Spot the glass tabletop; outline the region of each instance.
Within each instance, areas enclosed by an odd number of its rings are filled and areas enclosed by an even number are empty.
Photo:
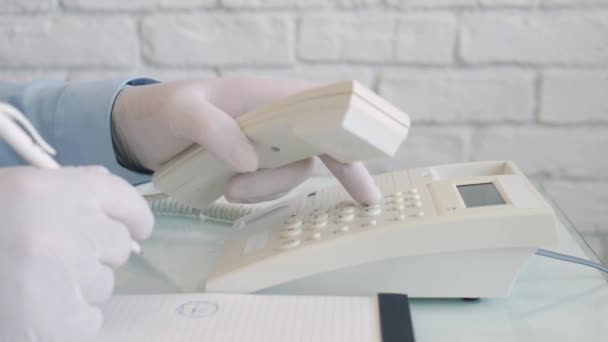
[[[157,215],[155,229],[151,237],[141,243],[143,255],[133,255],[125,266],[118,269],[116,276],[116,294],[125,294],[178,293],[185,292],[201,292],[204,288],[204,282],[219,254],[225,238],[231,230],[231,225],[223,222],[207,219],[197,219],[185,217]]]
[[[587,226],[580,220],[569,215],[572,210],[565,202],[554,195],[541,185],[537,185],[537,188],[554,209],[558,220],[570,233],[577,243],[585,253],[588,259],[605,265],[608,264],[608,226],[605,230],[602,226],[593,225],[592,227]]]

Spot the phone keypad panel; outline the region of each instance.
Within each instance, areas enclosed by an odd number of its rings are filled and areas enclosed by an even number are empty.
[[[343,200],[328,208],[318,207],[314,208],[309,205],[303,206],[299,209],[305,208],[309,210],[300,210],[287,216],[274,237],[276,250],[281,251],[293,249],[308,244],[320,242],[324,240],[338,237],[347,234],[355,233],[378,227],[382,227],[392,223],[404,223],[424,217],[424,204],[417,188],[411,188],[403,191],[396,191],[385,195],[379,204],[367,206],[356,203],[351,200]]]

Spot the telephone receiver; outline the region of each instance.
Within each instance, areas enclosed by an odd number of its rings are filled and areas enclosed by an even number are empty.
[[[235,120],[256,148],[259,158],[259,168],[273,168],[320,154],[327,154],[341,162],[349,162],[394,156],[399,147],[407,137],[411,123],[408,115],[356,81],[345,81],[301,92],[242,115]],[[162,166],[153,176],[153,183],[159,190],[167,194],[180,203],[202,210],[222,196],[228,182],[236,173],[221,161],[210,154],[201,145],[193,145]]]

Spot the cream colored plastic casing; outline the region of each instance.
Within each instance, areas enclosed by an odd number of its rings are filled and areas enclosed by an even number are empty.
[[[259,168],[272,168],[319,154],[328,154],[343,162],[372,159],[393,156],[407,136],[411,121],[408,116],[374,93],[355,81],[348,81],[306,91],[286,98],[280,101],[241,116],[236,120],[243,131],[256,147],[259,157]],[[154,174],[153,181],[157,188],[180,202],[202,210],[222,195],[227,182],[235,174],[228,167],[205,151],[201,146],[196,145],[191,147],[170,161]]]
[[[511,160],[457,164],[412,169],[375,176],[384,196],[381,205],[374,207],[362,207],[349,201],[346,192],[339,187],[326,189],[278,205],[273,208],[247,216],[236,223],[234,234],[228,239],[218,263],[206,285],[207,292],[255,292],[285,294],[369,295],[381,292],[406,293],[412,297],[473,298],[507,296],[523,264],[540,247],[556,244],[556,221],[553,210]],[[483,185],[493,190],[504,203],[467,207],[460,191],[467,185]],[[492,196],[482,194],[473,196],[482,201],[490,200]]]

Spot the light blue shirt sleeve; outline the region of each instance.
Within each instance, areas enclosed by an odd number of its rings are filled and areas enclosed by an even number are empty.
[[[126,87],[149,84],[158,82],[150,79],[139,78],[134,79],[111,81],[72,82],[56,81],[37,81],[26,84],[0,82],[0,101],[9,103],[24,113],[40,133],[57,151],[56,160],[62,165],[103,165],[113,173],[119,175],[133,184],[149,181],[149,175],[131,171],[118,163],[113,147],[111,129],[111,117],[113,105],[120,91]],[[5,142],[0,140],[0,167],[21,165],[25,163]]]

